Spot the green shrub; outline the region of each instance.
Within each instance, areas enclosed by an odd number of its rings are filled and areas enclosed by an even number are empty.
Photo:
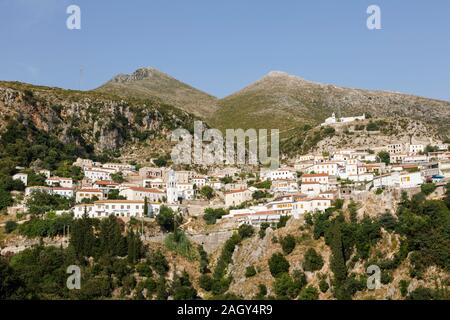
[[[319,292],[318,291],[315,287],[311,286],[307,286],[309,287],[306,287],[301,291],[299,296],[299,300],[318,300],[319,296]]]
[[[296,242],[295,238],[291,235],[287,235],[286,237],[282,237],[280,240],[280,242],[283,252],[287,255],[291,253],[295,248],[296,244]]]
[[[5,232],[9,234],[10,233],[14,231],[17,227],[18,226],[16,222],[10,220],[5,223]]]
[[[257,272],[254,266],[249,266],[246,268],[245,277],[248,278],[255,276]]]
[[[238,229],[238,233],[242,240],[243,239],[248,238],[253,236],[254,232],[254,228],[251,225],[243,224],[241,225],[240,225]]]
[[[322,256],[316,252],[313,248],[309,248],[305,254],[303,264],[303,269],[306,271],[312,271],[310,272],[316,271],[322,269],[324,263],[323,260]]]
[[[276,277],[284,273],[290,272],[289,271],[290,266],[289,263],[281,253],[274,253],[271,257],[268,262],[270,271],[273,277]]]

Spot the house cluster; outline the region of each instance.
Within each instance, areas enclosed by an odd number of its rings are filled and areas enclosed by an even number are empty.
[[[197,199],[198,192],[205,186],[212,188],[217,196],[214,201],[220,206],[216,199],[222,200],[222,207],[229,209],[229,213],[221,218],[243,223],[258,224],[262,222],[270,222],[279,221],[282,216],[290,215],[297,219],[307,212],[323,211],[331,207],[336,199],[351,198],[355,195],[380,189],[404,189],[415,188],[426,182],[441,182],[450,177],[450,153],[446,144],[435,145],[432,152],[426,152],[429,148],[420,144],[403,144],[399,143],[384,146],[371,150],[350,149],[337,151],[330,154],[310,154],[299,156],[292,165],[274,169],[262,168],[257,171],[253,167],[249,172],[237,167],[212,168],[206,173],[184,170],[175,171],[170,168],[145,167],[139,168],[129,164],[95,162],[88,159],[78,159],[72,164],[81,168],[84,174],[83,180],[75,183],[71,178],[52,176],[49,171],[41,172],[46,177],[45,186],[27,187],[24,194],[28,197],[36,190],[75,199],[76,204],[72,211],[77,219],[85,214],[91,217],[102,218],[112,215],[125,218],[157,215],[162,204],[167,205],[177,210],[184,204]],[[18,173],[12,178],[20,180],[27,186],[28,178],[27,173]],[[390,162],[385,158],[389,153]],[[379,153],[385,150],[384,157]]]
[[[275,199],[263,205],[251,206],[247,208],[230,210],[229,214],[221,219],[232,219],[240,223],[258,224],[262,222],[276,222],[284,215],[292,215],[295,219],[307,212],[323,211],[332,206],[333,201],[339,198],[351,198],[356,194],[379,189],[407,189],[420,187],[424,182],[441,182],[445,179],[450,177],[450,153],[446,144],[436,146],[439,151],[424,154],[426,149],[425,145],[400,144],[381,146],[376,152],[369,150],[341,150],[329,155],[319,155],[311,154],[300,156],[293,167],[285,167],[274,170],[262,169],[260,175],[261,180],[271,181],[270,192],[275,195]],[[233,206],[246,201],[250,198],[250,194],[244,190],[230,192],[230,201],[226,205]],[[381,150],[389,153],[392,163],[382,162],[378,155]],[[402,155],[404,150],[408,150],[407,156],[399,159],[395,155]],[[249,191],[255,191],[250,186]]]

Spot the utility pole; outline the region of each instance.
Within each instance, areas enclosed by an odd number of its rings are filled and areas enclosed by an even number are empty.
[[[80,72],[79,85],[79,89],[80,91],[83,90],[82,85],[83,74],[84,70],[82,69],[85,67],[81,66],[80,68]]]

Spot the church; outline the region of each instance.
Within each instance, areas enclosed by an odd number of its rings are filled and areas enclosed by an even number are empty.
[[[365,114],[361,115],[363,116],[349,117],[345,117],[337,118],[335,113],[333,113],[331,117],[327,118],[324,123],[321,124],[321,126],[325,126],[330,125],[344,123],[348,123],[360,120],[365,120],[366,118]]]

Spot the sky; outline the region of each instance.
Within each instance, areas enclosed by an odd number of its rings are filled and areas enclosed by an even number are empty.
[[[421,1],[401,0],[310,0],[228,0],[224,1],[200,0],[113,0],[0,0],[0,80],[11,80],[65,88],[86,90],[96,88],[119,73],[130,73],[141,67],[154,67],[199,89],[219,97],[224,97],[257,80],[272,70],[279,70],[313,81],[349,87],[401,92],[450,101],[450,0]],[[377,4],[381,10],[381,30],[369,30],[366,26],[368,5]],[[69,30],[66,25],[68,5],[77,4],[81,10],[81,30]]]

